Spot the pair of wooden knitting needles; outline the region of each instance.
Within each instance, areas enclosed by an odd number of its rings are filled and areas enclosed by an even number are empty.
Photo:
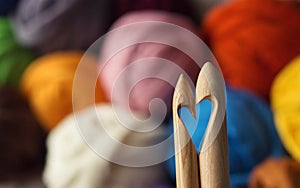
[[[214,65],[210,63],[206,63],[202,68],[198,77],[196,88],[196,100],[194,100],[194,95],[190,86],[186,81],[183,75],[180,76],[175,89],[173,100],[174,135],[175,149],[176,173],[176,180],[177,188],[196,188],[200,187],[205,188],[229,188],[229,172],[228,149],[228,143],[226,123],[225,92],[225,84],[219,72]],[[195,105],[206,99],[212,102],[212,109],[210,118],[203,138],[199,156],[186,128],[178,113],[179,108],[184,106],[188,107],[195,119],[196,114]]]

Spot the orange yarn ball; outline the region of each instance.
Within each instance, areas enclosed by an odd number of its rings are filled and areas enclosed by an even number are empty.
[[[300,3],[295,1],[262,0],[240,0],[230,2],[216,8],[208,14],[203,24],[203,30],[205,37],[218,61],[223,72],[225,80],[235,87],[242,87],[250,90],[268,99],[271,84],[277,73],[289,62],[300,53]]]
[[[73,84],[76,71],[83,54],[82,52],[58,52],[46,55],[36,60],[26,69],[21,82],[22,89],[29,100],[29,102],[37,118],[40,122],[48,131],[55,127],[57,123],[70,113],[73,112],[73,105],[74,99],[72,102],[73,90]],[[77,91],[81,92],[76,99],[75,104],[76,102],[77,109],[81,109],[91,104],[91,102],[98,102],[105,101],[105,98],[99,84],[96,84],[95,93],[95,100],[92,101],[86,98],[91,95],[84,89],[85,81],[81,85],[83,89]],[[83,68],[87,70],[81,77],[86,81],[90,82],[89,76],[94,70],[96,75],[96,60],[90,58],[92,64],[84,64],[87,65]],[[89,66],[89,65],[94,66],[94,69]]]

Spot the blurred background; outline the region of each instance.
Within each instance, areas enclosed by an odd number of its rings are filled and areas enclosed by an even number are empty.
[[[126,33],[119,33],[106,38],[95,56],[85,53],[95,41],[109,31],[140,22],[162,22],[176,25],[193,35],[203,40],[213,54],[226,83],[226,102],[231,187],[277,187],[296,188],[300,186],[300,2],[296,0],[88,0],[0,0],[0,146],[3,150],[0,155],[0,187],[66,188],[97,187],[166,188],[176,187],[174,157],[155,165],[137,168],[119,165],[98,156],[82,136],[77,126],[84,127],[86,140],[97,140],[95,147],[107,148],[107,157],[112,160],[123,154],[118,144],[109,144],[104,132],[99,134],[95,127],[103,125],[116,140],[127,145],[141,147],[155,145],[173,134],[172,100],[174,86],[159,78],[163,75],[175,84],[180,74],[185,73],[194,84],[201,68],[189,55],[172,46],[150,42],[138,43],[125,48],[110,56],[115,47],[126,42],[129,34],[132,40],[142,40],[161,29],[154,24]],[[190,133],[194,144],[199,153],[202,138],[211,112],[211,102],[205,101],[196,105],[197,115],[196,121],[185,107],[178,110]],[[170,32],[166,38],[179,46],[186,45],[186,36],[178,32]],[[141,133],[124,129],[124,123],[136,127],[155,127],[157,118],[161,120],[155,130]],[[200,55],[208,53],[204,48],[192,48],[198,45],[196,40],[187,44]],[[153,118],[154,122],[140,123],[132,119],[132,115],[144,120]],[[175,149],[171,146],[158,152],[165,153],[171,152]],[[149,59],[142,64],[126,69],[131,65],[145,59]],[[167,59],[173,66],[168,66],[157,59]],[[163,107],[152,102],[157,98],[164,103]],[[193,124],[198,126],[193,135],[190,130]],[[129,153],[127,158],[134,158],[136,153]],[[117,110],[122,116],[122,122],[116,115]]]

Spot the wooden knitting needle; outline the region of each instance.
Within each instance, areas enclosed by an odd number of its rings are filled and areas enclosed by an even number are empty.
[[[212,109],[209,121],[204,136],[200,150],[199,159],[200,170],[201,188],[230,188],[229,177],[229,171],[228,148],[228,140],[226,123],[225,92],[225,85],[223,80],[219,72],[214,65],[210,63],[206,63],[202,68],[198,77],[196,88],[196,104],[200,103],[202,100],[207,99],[212,102]]]
[[[174,137],[175,152],[176,174],[176,180],[177,188],[192,188],[199,187],[199,177],[198,158],[198,154],[186,128],[183,123],[178,114],[178,110],[183,106],[187,106],[190,110],[193,116],[196,116],[195,108],[194,95],[191,88],[185,80],[182,74],[180,76],[176,86],[174,94],[173,99]]]
[[[195,104],[192,90],[185,80],[182,74],[181,75],[176,86],[173,99],[174,134],[175,147],[176,177],[177,187],[192,188],[199,187],[201,182],[201,188],[229,188],[229,173],[228,150],[227,132],[226,123],[224,82],[216,68],[210,63],[206,63],[203,67],[198,78],[196,90],[196,103],[198,103],[205,99],[212,101],[212,111],[206,131],[202,142],[199,159],[196,159],[198,156],[194,145],[183,123],[178,114],[178,109],[183,106],[187,106],[195,118]],[[199,176],[199,168],[200,170],[200,179]]]

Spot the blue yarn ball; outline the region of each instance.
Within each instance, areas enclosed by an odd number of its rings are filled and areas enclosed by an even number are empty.
[[[0,16],[5,16],[14,10],[15,10],[15,9],[17,5],[18,0],[0,0]]]
[[[227,101],[226,107],[227,119],[228,141],[230,169],[230,181],[232,186],[247,185],[249,174],[254,166],[255,166],[269,156],[279,157],[284,155],[285,152],[277,134],[273,120],[272,113],[269,106],[263,100],[256,96],[246,92],[226,87]],[[185,106],[178,111],[190,134],[198,152],[199,153],[201,141],[203,137],[210,115],[212,107],[210,101],[204,101],[196,106],[197,116],[195,121],[189,111]],[[173,157],[168,162],[168,167],[171,177],[175,179],[175,158]],[[169,126],[173,133],[173,122],[171,119]]]

